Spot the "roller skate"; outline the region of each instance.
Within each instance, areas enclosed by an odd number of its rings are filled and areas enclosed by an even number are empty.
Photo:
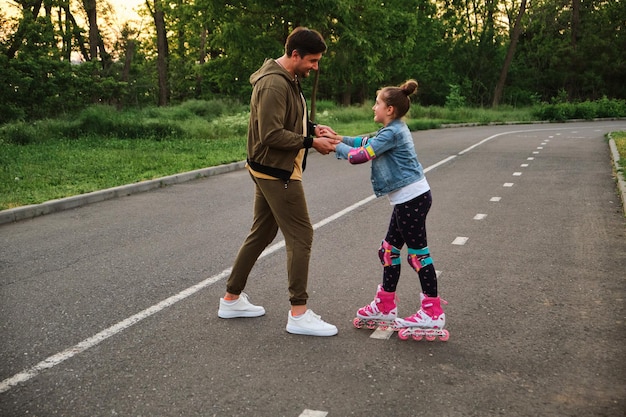
[[[387,292],[379,284],[375,298],[370,304],[365,306],[358,310],[353,322],[354,327],[359,328],[366,327],[372,330],[378,328],[382,330],[394,327],[395,320],[397,319],[397,309],[395,296],[395,292]]]
[[[440,341],[447,341],[449,338],[449,331],[444,329],[445,323],[445,314],[441,307],[441,303],[447,304],[446,300],[441,300],[440,297],[430,297],[420,294],[421,306],[420,310],[412,316],[403,319],[401,318],[395,320],[395,328],[398,332],[398,337],[402,340],[406,340],[410,337],[417,341],[422,340],[423,337],[428,341],[435,341],[438,337]]]

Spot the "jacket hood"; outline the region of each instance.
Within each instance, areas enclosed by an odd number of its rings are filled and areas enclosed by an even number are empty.
[[[276,62],[275,59],[267,58],[259,69],[251,75],[249,81],[253,86],[262,78],[268,75],[273,74],[277,74],[281,75],[287,79],[291,82],[294,82],[294,80],[290,73]]]

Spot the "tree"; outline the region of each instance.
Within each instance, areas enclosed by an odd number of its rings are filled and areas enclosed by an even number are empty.
[[[88,18],[89,30],[89,55],[85,58],[90,61],[96,61],[100,57],[103,69],[106,71],[110,68],[112,61],[110,54],[105,50],[104,42],[99,30],[97,14],[96,0],[83,0],[83,5]]]
[[[13,59],[22,44],[28,30],[29,25],[32,25],[38,16],[43,2],[43,0],[27,1],[29,0],[16,1],[23,7],[22,18],[17,30],[14,35],[11,43],[6,53],[6,54],[9,59]]]
[[[154,21],[156,31],[157,45],[157,62],[158,84],[158,106],[167,106],[169,98],[168,73],[169,50],[165,22],[165,15],[164,4],[162,0],[153,0],[153,4],[146,0],[146,5],[150,11]]]
[[[512,61],[522,28],[522,18],[525,12],[527,0],[521,0],[520,8],[513,29],[510,42],[505,60],[500,73],[500,76],[495,88],[492,106],[496,107],[499,105],[502,95],[508,72]]]

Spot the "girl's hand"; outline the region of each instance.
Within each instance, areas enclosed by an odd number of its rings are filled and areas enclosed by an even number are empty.
[[[335,132],[333,131],[324,131],[322,136],[333,140],[339,142],[341,142],[343,137]]]
[[[317,125],[315,132],[316,136],[321,137],[323,136],[328,137],[329,134],[334,135],[338,134],[331,127],[324,125]]]

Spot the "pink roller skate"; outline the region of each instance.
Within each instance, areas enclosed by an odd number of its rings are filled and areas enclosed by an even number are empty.
[[[395,320],[395,327],[398,332],[398,337],[402,340],[406,340],[410,337],[418,341],[424,338],[429,341],[434,341],[437,337],[442,341],[447,341],[449,338],[449,331],[444,329],[445,323],[445,314],[441,307],[441,303],[447,304],[447,302],[437,297],[431,297],[420,294],[421,304],[421,308],[413,315],[404,319],[400,318]]]
[[[361,328],[365,326],[369,329],[374,329],[378,327],[384,330],[389,327],[393,327],[397,316],[397,310],[395,292],[387,292],[379,284],[375,298],[370,304],[365,306],[357,311],[356,317],[353,321],[353,325],[357,328]]]

